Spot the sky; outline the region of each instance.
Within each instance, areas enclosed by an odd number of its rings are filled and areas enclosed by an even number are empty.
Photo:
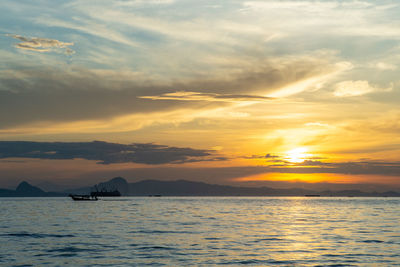
[[[87,185],[121,175],[131,182],[146,179],[176,180],[181,179],[242,186],[298,187],[328,189],[400,190],[400,80],[399,76],[400,50],[400,3],[394,0],[370,1],[359,0],[339,1],[289,1],[265,0],[261,1],[125,0],[18,1],[3,0],[0,9],[0,170],[0,187],[13,187],[23,180],[39,183],[44,181],[69,186]]]

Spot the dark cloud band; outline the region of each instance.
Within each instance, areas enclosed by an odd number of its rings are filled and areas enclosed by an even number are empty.
[[[18,141],[0,141],[0,158],[27,158],[50,159],[73,159],[78,158],[97,161],[102,164],[123,163],[134,163],[155,164],[178,163],[212,160],[223,160],[223,158],[217,157],[212,157],[212,151],[208,150],[202,150],[187,148],[174,147],[152,144],[122,144],[97,141],[89,142],[40,142]]]

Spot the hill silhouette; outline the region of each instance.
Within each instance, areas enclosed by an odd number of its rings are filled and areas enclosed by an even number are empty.
[[[329,191],[325,191],[321,192],[299,188],[285,189],[278,189],[267,187],[241,187],[224,185],[210,184],[202,182],[197,182],[185,180],[164,181],[158,180],[144,180],[132,183],[128,183],[123,177],[116,177],[108,181],[97,184],[96,188],[107,190],[117,190],[121,192],[122,196],[149,196],[153,195],[172,196],[300,196],[309,195],[332,196],[385,196],[400,197],[400,193],[392,191],[383,193],[375,192],[365,192],[357,190]],[[69,193],[87,193],[94,188],[85,187],[69,191]]]
[[[91,191],[102,190],[109,191],[118,190],[124,196],[152,196],[156,195],[169,196],[303,196],[308,195],[331,196],[378,197],[400,197],[400,193],[394,191],[382,192],[365,192],[357,190],[325,191],[321,192],[297,188],[287,189],[278,189],[267,187],[245,187],[211,184],[201,182],[197,182],[185,180],[163,181],[159,180],[143,180],[138,182],[128,183],[123,177],[116,177],[107,181],[99,183],[91,187],[84,187],[66,190],[59,192],[45,192],[40,188],[32,185],[25,181],[21,182],[15,190],[5,189],[0,189],[0,197],[43,197],[66,196],[70,193],[75,194],[90,194]]]
[[[64,193],[52,192],[46,192],[41,189],[38,187],[32,185],[25,181],[24,181],[19,184],[15,190],[4,189],[0,189],[0,197],[47,197],[62,196],[66,195]]]

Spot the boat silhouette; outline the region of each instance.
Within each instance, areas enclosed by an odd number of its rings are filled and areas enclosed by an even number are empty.
[[[104,188],[103,188],[99,191],[96,184],[95,189],[97,190],[90,193],[90,196],[95,197],[116,197],[121,196],[121,194],[117,189],[111,190],[110,191]]]
[[[70,197],[75,201],[96,201],[98,200],[97,196],[85,195],[79,195],[69,194]]]

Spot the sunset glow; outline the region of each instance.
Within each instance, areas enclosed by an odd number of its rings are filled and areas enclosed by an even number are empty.
[[[305,161],[306,159],[311,157],[313,155],[307,154],[308,150],[307,148],[301,147],[300,148],[296,148],[286,152],[287,156],[286,158],[288,162],[293,163],[300,163]]]
[[[391,185],[400,186],[399,177],[384,177],[383,179],[376,175],[352,175],[340,174],[318,173],[306,173],[308,174],[300,173],[276,173],[272,172],[270,173],[266,173],[235,179],[235,181],[244,182],[259,181],[257,182],[264,181],[287,182],[294,184],[299,183],[297,182],[315,184],[322,183],[343,184],[341,185],[351,184],[364,183],[372,185],[371,187],[375,186],[376,180],[381,179],[379,182],[386,185]]]
[[[26,177],[38,182],[62,179],[65,183],[90,184],[97,178],[120,175],[131,181],[143,179],[185,179],[235,185],[239,180],[261,175],[257,187],[270,181],[336,183],[377,184],[377,189],[390,183],[397,187],[396,179],[400,177],[399,92],[400,49],[398,44],[400,4],[392,1],[246,1],[223,2],[205,1],[99,1],[95,8],[86,1],[74,0],[56,4],[46,0],[40,2],[46,13],[34,3],[7,0],[2,2],[0,36],[0,187],[12,187]]]
[[[0,266],[221,266],[400,266],[400,0],[108,0],[39,0],[0,0],[0,243]]]

